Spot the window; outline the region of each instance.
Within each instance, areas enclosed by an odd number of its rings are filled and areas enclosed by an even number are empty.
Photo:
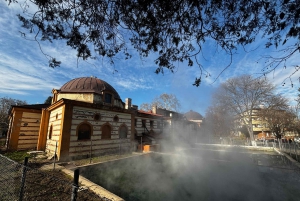
[[[142,127],[144,127],[145,129],[146,125],[146,120],[144,119],[142,119]]]
[[[98,113],[97,112],[94,116],[94,120],[97,121],[101,120],[101,115]]]
[[[49,134],[48,139],[52,139],[52,134],[53,126],[51,125],[49,130]]]
[[[150,124],[150,128],[153,128],[154,123],[151,119]]]
[[[134,124],[135,128],[137,125],[137,119],[135,119]]]
[[[122,125],[121,127],[120,125],[119,132],[119,138],[122,139],[126,139],[127,137],[127,129],[126,125]]]
[[[107,103],[111,104],[112,102],[112,95],[107,93],[105,93],[105,103]]]
[[[113,119],[114,122],[118,122],[119,120],[119,118],[116,114]]]
[[[102,130],[101,139],[111,139],[111,126],[108,124],[104,124],[101,129]]]
[[[91,134],[92,130],[90,125],[87,123],[83,123],[79,125],[78,126],[77,130],[78,140],[89,140],[91,138]]]

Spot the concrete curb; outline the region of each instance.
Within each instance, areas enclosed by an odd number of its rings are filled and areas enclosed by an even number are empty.
[[[79,183],[84,186],[85,186],[96,194],[100,196],[101,197],[107,198],[114,201],[123,201],[125,200],[107,190],[104,188],[92,182],[84,177],[80,175],[79,178]],[[73,178],[74,174],[74,172],[68,169],[64,168],[62,168],[61,171],[62,171]]]

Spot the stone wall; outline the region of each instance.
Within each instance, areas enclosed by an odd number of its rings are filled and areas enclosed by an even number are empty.
[[[80,107],[75,106],[73,109],[72,123],[71,130],[71,137],[70,141],[69,156],[72,158],[80,158],[89,157],[91,150],[93,156],[97,155],[101,155],[109,153],[117,153],[121,150],[123,151],[128,149],[129,152],[131,141],[130,139],[131,135],[131,114],[127,113],[123,113],[90,108]],[[78,126],[82,123],[86,123],[92,125],[92,132],[90,140],[78,140],[77,130]],[[102,130],[101,129],[103,125],[108,125],[112,127],[111,134],[111,139],[101,139]],[[127,139],[120,139],[119,134],[119,129],[122,125],[127,127]],[[95,119],[95,114],[100,115],[100,119]],[[114,121],[114,116],[118,116],[118,121]]]

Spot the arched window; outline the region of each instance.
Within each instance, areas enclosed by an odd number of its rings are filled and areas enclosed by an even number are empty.
[[[52,134],[53,126],[51,125],[49,130],[49,134],[48,139],[52,139]]]
[[[108,124],[104,124],[101,129],[102,130],[101,139],[111,139],[111,126]]]
[[[81,123],[79,126],[78,124],[77,131],[78,140],[89,140],[91,137],[92,132],[92,128],[91,128],[90,124],[86,123]]]
[[[121,125],[119,129],[119,138],[122,139],[126,139],[127,137],[127,131],[128,133],[127,129],[128,130],[126,126],[127,125]]]

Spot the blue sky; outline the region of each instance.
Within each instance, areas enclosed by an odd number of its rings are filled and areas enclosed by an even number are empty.
[[[48,59],[42,54],[37,43],[22,38],[20,32],[22,29],[18,20],[16,14],[21,12],[20,6],[16,4],[7,5],[6,1],[0,1],[0,97],[10,97],[27,101],[32,104],[43,103],[48,96],[50,96],[53,88],[58,89],[65,83],[74,78],[86,76],[95,76],[109,83],[117,90],[123,101],[127,98],[132,98],[132,103],[139,106],[143,103],[150,102],[157,96],[163,93],[171,93],[177,96],[182,106],[180,112],[186,112],[190,110],[194,110],[204,115],[207,108],[210,104],[211,95],[221,82],[224,82],[226,79],[247,73],[256,77],[261,70],[264,64],[264,59],[257,62],[262,55],[271,54],[281,55],[280,53],[272,52],[272,49],[264,49],[265,40],[262,39],[251,45],[246,47],[247,52],[241,49],[234,55],[232,65],[225,71],[220,76],[215,82],[215,79],[228,63],[231,59],[225,53],[217,49],[215,45],[212,41],[208,41],[205,45],[203,55],[199,57],[200,62],[204,63],[205,69],[212,75],[206,79],[204,74],[200,87],[196,87],[192,85],[195,79],[200,73],[197,66],[189,67],[183,63],[176,64],[177,68],[173,74],[166,69],[164,75],[154,73],[156,67],[154,61],[156,55],[151,55],[147,58],[141,59],[135,52],[131,60],[116,60],[115,66],[112,66],[104,60],[91,60],[87,62],[81,61],[77,64],[76,52],[70,48],[62,41],[56,41],[51,44],[46,42],[41,44],[43,51],[63,62],[60,67],[53,69],[48,66]],[[290,104],[295,104],[294,100],[298,93],[300,72],[295,73],[292,77],[294,88],[288,82],[283,86],[284,79],[292,73],[294,68],[289,66],[298,65],[300,62],[300,58],[297,54],[287,62],[288,69],[279,68],[274,72],[268,75],[269,80],[277,87],[277,93],[281,93],[291,101]],[[114,69],[118,71],[114,73]]]

